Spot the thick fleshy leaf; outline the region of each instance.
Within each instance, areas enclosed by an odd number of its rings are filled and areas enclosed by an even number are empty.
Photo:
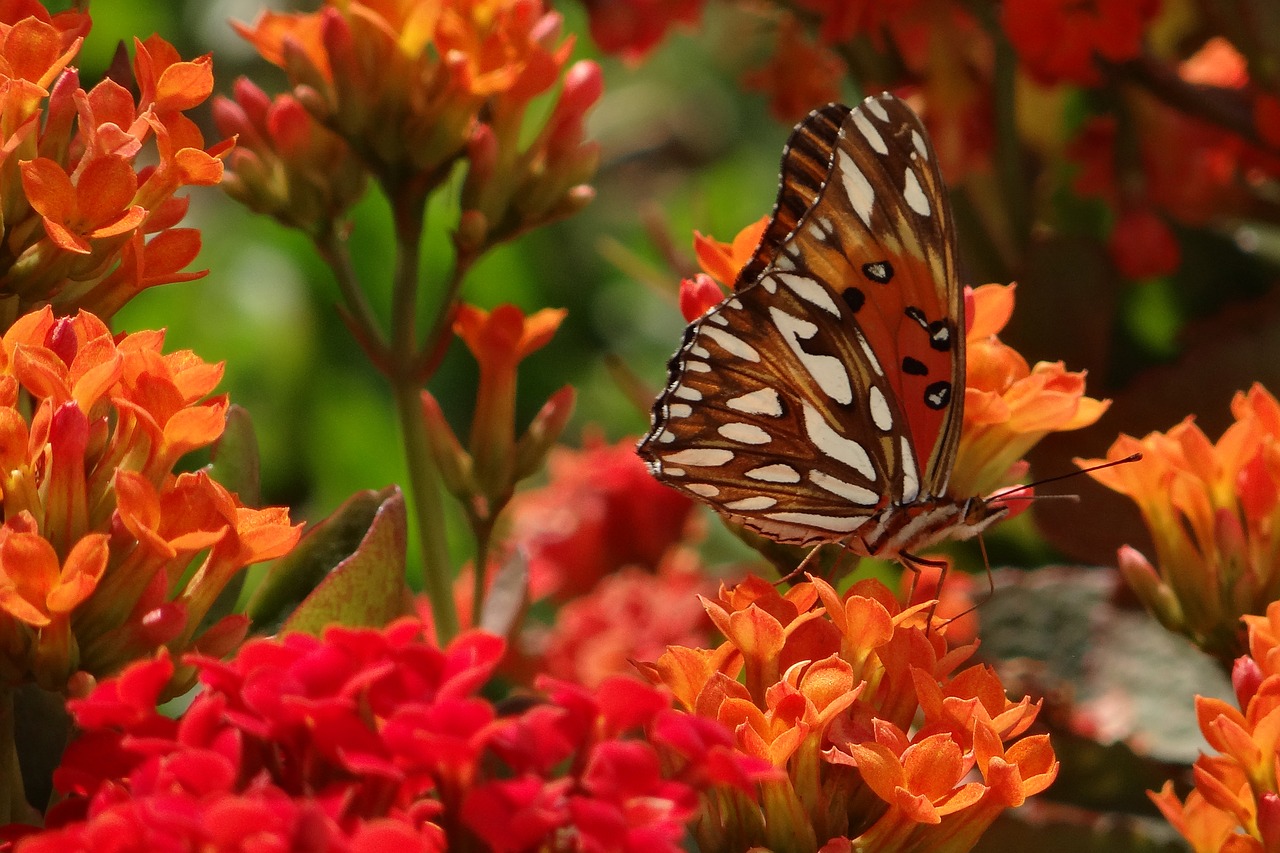
[[[318,634],[326,625],[381,626],[406,613],[410,593],[405,580],[406,517],[403,496],[395,486],[379,491],[359,492],[326,519],[314,526],[288,557],[275,564],[255,594],[248,611],[261,633],[276,628]]]

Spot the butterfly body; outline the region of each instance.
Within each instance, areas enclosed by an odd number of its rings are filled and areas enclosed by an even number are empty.
[[[793,545],[838,541],[858,553],[896,558],[945,538],[971,538],[1006,512],[977,497],[957,499],[947,492],[963,419],[965,332],[963,297],[956,270],[955,240],[944,188],[924,127],[904,103],[888,94],[867,99],[858,110],[834,104],[813,112],[793,133],[783,154],[778,202],[754,255],[740,273],[733,294],[689,325],[682,345],[670,361],[667,387],[654,405],[651,429],[637,448],[655,477],[770,538]]]

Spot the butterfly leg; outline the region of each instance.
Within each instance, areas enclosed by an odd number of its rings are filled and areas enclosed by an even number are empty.
[[[942,589],[949,571],[950,565],[947,560],[924,558],[904,551],[899,554],[900,563],[907,569],[913,573],[912,581],[907,598],[907,604],[910,605],[914,599],[918,582],[921,576],[921,568],[925,567],[936,568],[939,572],[934,603],[928,614],[926,625],[931,626],[939,602]]]
[[[776,586],[790,582],[794,579],[804,574],[808,569],[811,563],[816,562],[817,555],[823,546],[830,543],[822,542],[812,548],[795,568],[793,569],[773,584]]]

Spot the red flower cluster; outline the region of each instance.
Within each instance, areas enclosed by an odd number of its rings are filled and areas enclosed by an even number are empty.
[[[1033,78],[1045,85],[1065,81],[1088,85],[1101,83],[1096,58],[1117,62],[1134,58],[1141,52],[1145,28],[1160,10],[1161,0],[1098,0],[1082,3],[1077,0],[1007,0],[1001,6],[1001,24],[1015,48],[1021,61]]]
[[[153,850],[162,842],[192,849],[277,849],[324,849],[434,851],[484,844],[494,851],[567,850],[676,851],[702,791],[726,783],[745,790],[772,771],[731,749],[729,732],[703,719],[676,713],[663,693],[632,679],[607,680],[594,692],[547,680],[547,697],[518,715],[499,717],[493,705],[476,695],[502,655],[502,640],[480,632],[465,633],[443,650],[424,641],[422,623],[406,618],[381,631],[330,628],[321,639],[301,634],[250,643],[231,662],[194,658],[204,687],[179,721],[160,715],[154,706],[173,668],[167,655],[135,665],[71,707],[83,734],[69,748],[54,783],[67,797],[49,817],[49,829],[19,842],[19,853],[94,850],[106,838],[114,851]]]
[[[615,445],[589,440],[582,451],[556,449],[549,456],[550,483],[546,487],[517,496],[512,541],[519,544],[529,561],[531,599],[550,596],[562,601],[593,590],[599,580],[625,566],[637,566],[653,571],[670,548],[680,541],[693,508],[692,501],[653,480],[635,453],[633,443],[627,439]]]
[[[187,199],[175,195],[185,185],[216,185],[223,175],[220,159],[231,147],[230,141],[206,150],[200,130],[184,113],[207,99],[213,84],[210,58],[182,61],[172,46],[157,37],[136,43],[133,70],[139,95],[136,100],[127,87],[108,77],[88,91],[80,89],[77,71],[69,66],[91,24],[88,15],[74,10],[51,16],[40,3],[21,0],[0,5],[0,177],[0,198],[4,199],[3,233],[5,248],[0,277],[4,292],[17,295],[17,312],[50,302],[66,313],[82,307],[107,318],[145,287],[201,277],[202,273],[182,273],[200,249],[199,232],[174,227],[187,211]]]

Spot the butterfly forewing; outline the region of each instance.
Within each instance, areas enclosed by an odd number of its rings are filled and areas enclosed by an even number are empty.
[[[638,448],[656,476],[778,540],[804,542],[842,538],[889,505],[907,505],[944,492],[958,440],[963,394],[963,322],[950,215],[937,166],[920,121],[900,100],[884,94],[853,111],[835,104],[814,112],[794,133],[783,156],[781,187],[773,218],[734,294],[687,328],[684,344],[671,361],[668,386],[654,407],[653,427]]]

